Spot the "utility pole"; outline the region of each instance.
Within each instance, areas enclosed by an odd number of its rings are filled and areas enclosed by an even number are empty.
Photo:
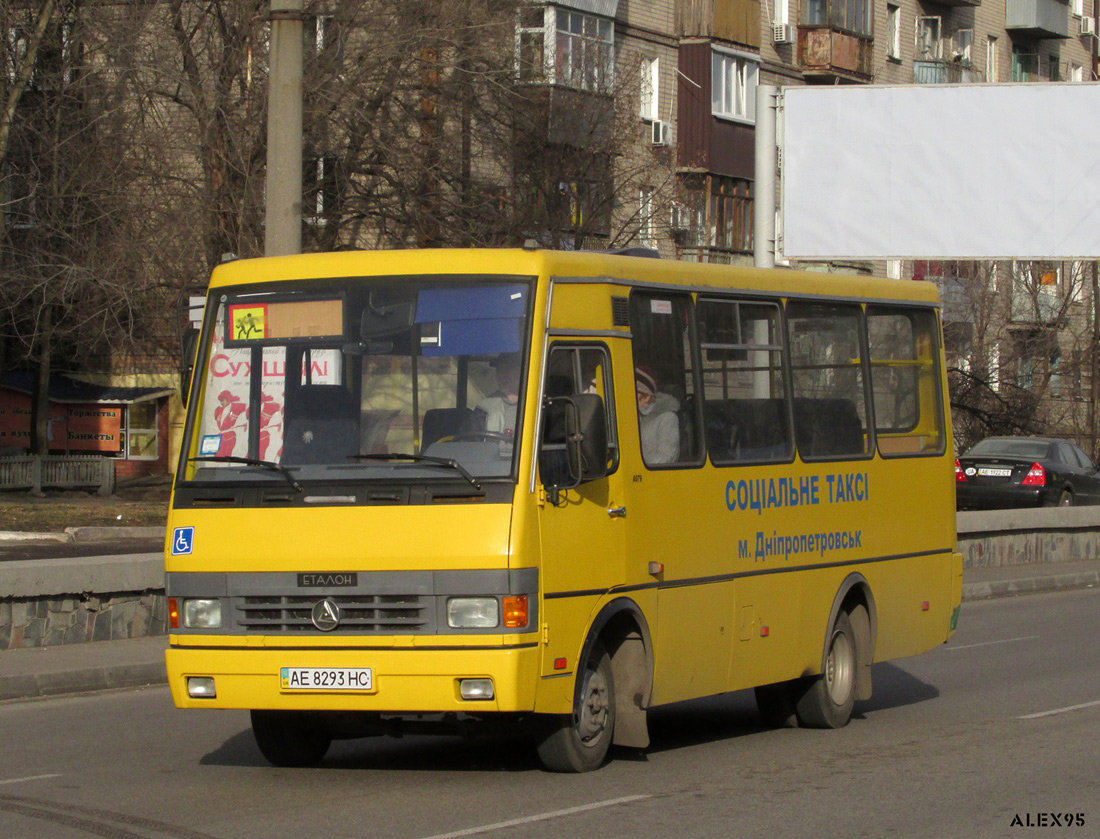
[[[302,107],[303,29],[303,0],[271,0],[269,19],[271,23],[265,219],[265,256],[301,253],[301,213],[303,182]]]

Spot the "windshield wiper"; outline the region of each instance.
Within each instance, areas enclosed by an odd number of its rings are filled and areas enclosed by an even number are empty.
[[[478,491],[482,491],[482,486],[460,463],[453,459],[422,455],[402,453],[388,453],[386,454],[359,454],[349,456],[354,459],[388,461],[399,460],[397,461],[422,462],[451,468],[457,471]]]
[[[303,489],[286,467],[274,462],[246,457],[234,456],[199,456],[188,458],[189,462],[195,461],[208,462],[235,463],[264,468],[282,475],[296,492],[302,493]]]

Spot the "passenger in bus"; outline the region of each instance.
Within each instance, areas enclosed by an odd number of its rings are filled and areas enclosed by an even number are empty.
[[[680,446],[679,419],[676,412],[680,406],[678,400],[669,394],[660,392],[655,376],[649,371],[639,367],[635,371],[636,386],[642,454],[646,465],[656,465],[672,463],[678,459]]]
[[[486,431],[502,434],[509,438],[513,438],[516,425],[520,371],[520,356],[515,353],[506,353],[498,356],[492,363],[496,371],[498,390],[478,404],[464,432]]]

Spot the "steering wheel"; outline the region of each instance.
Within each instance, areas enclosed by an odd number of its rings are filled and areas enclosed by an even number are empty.
[[[505,433],[492,431],[469,431],[454,435],[453,441],[458,442],[483,440],[511,442],[513,438]]]

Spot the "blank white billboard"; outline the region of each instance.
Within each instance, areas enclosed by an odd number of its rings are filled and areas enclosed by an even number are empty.
[[[853,258],[1098,259],[1100,248],[1100,83],[1046,84],[787,87],[782,89],[781,157],[782,256],[808,259]]]

